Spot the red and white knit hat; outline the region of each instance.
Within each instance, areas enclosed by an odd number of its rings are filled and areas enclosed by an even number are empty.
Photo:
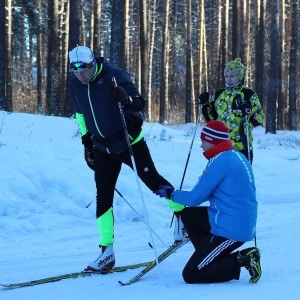
[[[206,126],[204,126],[200,135],[201,140],[206,141],[212,144],[216,145],[224,141],[229,140],[229,136],[228,133],[229,131],[227,127],[223,122],[217,120],[213,120],[208,122]]]

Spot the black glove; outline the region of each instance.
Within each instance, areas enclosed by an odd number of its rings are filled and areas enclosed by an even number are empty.
[[[87,164],[93,171],[94,169],[94,146],[92,141],[92,137],[90,133],[88,132],[80,138],[82,138],[82,143],[84,146],[84,157]]]
[[[134,96],[129,98],[129,105],[130,110],[134,112],[139,112],[144,110],[146,102],[144,98],[142,96],[138,95]]]
[[[122,105],[125,105],[129,103],[130,102],[126,92],[125,89],[120,86],[116,86],[118,87],[113,87],[111,91],[111,99],[116,102],[121,102]]]
[[[240,106],[239,108],[242,112],[244,115],[248,115],[252,113],[252,107],[250,103],[246,101],[244,101]]]
[[[154,193],[162,198],[163,197],[169,199],[171,199],[171,196],[174,191],[174,188],[167,185],[161,185],[160,184],[159,189],[160,190],[154,191]]]
[[[208,92],[204,92],[199,95],[197,100],[200,105],[204,105],[208,103],[209,99],[209,94]]]
[[[128,129],[135,129],[141,127],[143,124],[144,117],[142,112],[135,112],[135,114],[134,112],[130,118],[129,117],[128,124]]]
[[[252,107],[250,102],[245,100],[246,99],[242,99],[240,95],[237,95],[234,99],[232,105],[232,109],[236,110],[240,110],[241,111],[243,115],[247,115],[251,114],[252,110]]]

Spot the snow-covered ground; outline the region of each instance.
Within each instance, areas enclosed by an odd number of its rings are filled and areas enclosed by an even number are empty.
[[[79,271],[98,256],[98,238],[95,217],[95,188],[92,171],[87,167],[83,158],[83,149],[74,119],[15,113],[0,112],[0,283],[8,283],[26,281]],[[248,284],[249,274],[243,268],[240,280],[219,284],[203,284],[189,285],[184,283],[181,272],[193,250],[191,244],[185,246],[133,285],[123,287],[118,284],[118,280],[125,281],[138,273],[139,269],[113,274],[65,280],[53,283],[13,290],[0,288],[0,299],[65,299],[173,299],[277,299],[284,300],[300,298],[300,271],[299,264],[300,228],[299,213],[300,191],[300,132],[279,132],[275,135],[264,133],[264,128],[255,128],[254,168],[259,206],[257,230],[257,245],[261,249],[263,274],[258,284]],[[145,218],[145,212],[135,176],[132,170],[124,166],[116,186],[124,198],[116,194],[114,202],[115,226],[115,253],[118,265],[154,260],[154,251],[147,246],[151,238],[147,227],[127,203]],[[175,187],[179,188],[196,124],[165,126],[148,122],[144,126],[145,136],[157,168]],[[165,201],[152,193],[141,183],[142,192],[151,226],[160,239],[153,236],[158,255],[173,242],[173,230],[170,226],[172,214]],[[189,189],[193,187],[207,162],[203,156],[199,138],[200,126],[193,146],[182,189]],[[254,241],[244,245],[253,247]]]

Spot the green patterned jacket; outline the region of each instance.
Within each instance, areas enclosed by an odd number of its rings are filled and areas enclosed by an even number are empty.
[[[239,86],[238,87],[223,89],[217,91],[215,95],[210,98],[209,102],[202,107],[202,112],[204,117],[207,122],[211,120],[219,120],[224,122],[229,129],[229,136],[233,144],[235,149],[239,151],[247,148],[245,144],[247,135],[247,128],[248,126],[249,145],[252,150],[253,135],[252,132],[252,128],[263,124],[264,114],[257,94],[252,89]],[[244,109],[245,105],[248,109],[246,114]]]

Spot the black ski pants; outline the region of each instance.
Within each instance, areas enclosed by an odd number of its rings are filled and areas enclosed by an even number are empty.
[[[114,189],[123,163],[127,165],[133,169],[132,163],[129,150],[116,154],[110,154],[102,152],[95,148],[94,155],[95,179],[97,192],[96,211],[96,218],[98,218],[113,206]],[[155,191],[159,189],[159,185],[168,185],[172,187],[171,183],[161,176],[158,172],[151,157],[149,149],[144,139],[141,139],[140,141],[132,145],[132,150],[137,171],[139,177],[151,191]]]
[[[240,273],[240,267],[236,258],[236,254],[231,252],[243,245],[244,243],[225,238],[220,236],[216,236],[210,233],[210,226],[207,207],[203,206],[197,207],[187,207],[181,211],[182,220],[193,245],[195,249],[195,251],[187,263],[182,272],[183,278],[186,283],[210,283],[225,282],[234,279],[239,279]]]

